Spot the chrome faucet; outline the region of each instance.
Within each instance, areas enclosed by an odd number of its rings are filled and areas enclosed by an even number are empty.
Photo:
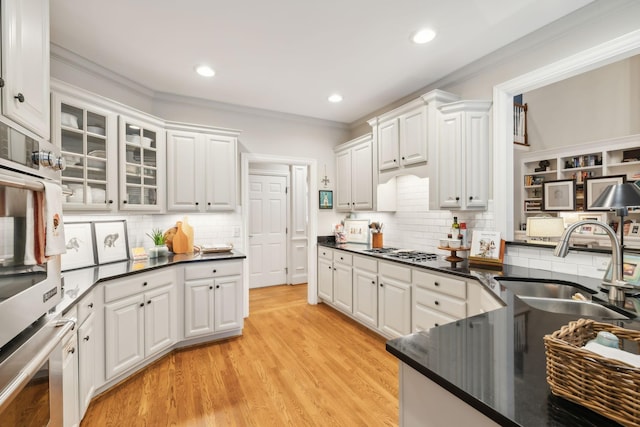
[[[554,251],[554,255],[560,257],[566,257],[569,249],[569,239],[571,234],[578,228],[584,225],[595,225],[601,227],[606,233],[610,239],[612,250],[612,274],[608,298],[610,303],[617,306],[624,305],[625,299],[625,293],[624,289],[628,288],[628,284],[623,280],[622,269],[622,248],[615,231],[608,225],[596,220],[583,220],[574,223],[568,226],[563,233]]]

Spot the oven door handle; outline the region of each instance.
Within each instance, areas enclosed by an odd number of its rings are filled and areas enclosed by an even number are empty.
[[[56,334],[44,344],[40,351],[32,358],[27,363],[17,376],[0,393],[0,414],[5,410],[7,406],[37,372],[40,368],[49,358],[58,345],[60,344],[67,334],[75,328],[76,322],[74,318],[55,319],[50,323],[52,327],[57,328]]]

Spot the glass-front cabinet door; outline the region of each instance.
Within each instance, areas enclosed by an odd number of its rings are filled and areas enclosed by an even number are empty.
[[[117,156],[117,114],[90,105],[78,100],[54,93],[52,97],[53,104],[52,131],[53,142],[61,148],[62,154],[66,161],[66,169],[62,171],[62,183],[65,196],[63,203],[66,210],[114,210],[117,197],[117,170],[116,166]]]
[[[164,185],[165,137],[163,128],[158,125],[138,120],[125,116],[120,116],[119,127],[120,151],[120,210],[161,211],[164,204]]]

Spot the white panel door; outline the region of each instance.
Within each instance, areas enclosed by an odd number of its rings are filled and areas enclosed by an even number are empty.
[[[106,376],[108,380],[144,360],[144,300],[143,295],[136,295],[105,305],[105,339],[106,361]]]
[[[427,161],[427,129],[426,107],[421,107],[413,111],[401,116],[401,165],[410,165]]]
[[[243,323],[242,302],[241,294],[242,282],[241,276],[230,276],[215,279],[215,294],[214,327],[216,332],[231,330],[242,328]]]
[[[177,317],[176,292],[174,284],[160,288],[155,289],[145,293],[145,356],[148,356],[166,348],[176,342],[177,336]]]
[[[250,288],[286,284],[286,257],[287,253],[286,234],[287,213],[286,206],[286,177],[282,176],[262,175],[251,175],[249,181],[249,238]]]
[[[379,159],[379,170],[382,171],[399,167],[398,156],[399,158],[399,132],[398,119],[394,118],[380,124],[378,129]]]

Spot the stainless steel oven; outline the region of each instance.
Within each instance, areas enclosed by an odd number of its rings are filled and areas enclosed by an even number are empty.
[[[0,122],[0,350],[32,323],[45,314],[61,300],[61,287],[60,256],[51,257],[37,265],[27,249],[33,248],[34,228],[28,218],[34,218],[27,202],[29,198],[33,198],[33,192],[44,191],[43,180],[60,185],[60,170],[64,168],[64,162],[53,145],[46,141],[36,140],[13,129]]]
[[[0,425],[25,427],[62,426],[63,422],[63,345],[74,334],[75,319],[41,318],[8,345],[0,354]]]

